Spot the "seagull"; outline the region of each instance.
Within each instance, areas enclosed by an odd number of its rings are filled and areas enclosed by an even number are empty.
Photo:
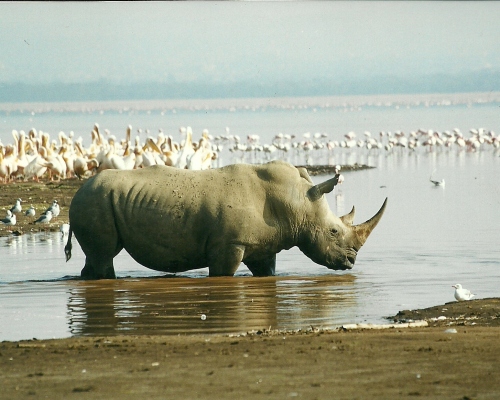
[[[36,213],[35,209],[32,204],[28,210],[26,210],[25,215],[26,216],[30,217],[34,217]]]
[[[445,184],[445,180],[443,179],[440,180],[442,181],[437,181],[433,180],[432,176],[435,171],[436,170],[434,170],[431,175],[430,178],[430,182],[431,182],[436,186],[443,186],[444,188]]]
[[[464,289],[461,284],[456,284],[451,287],[455,288],[454,296],[457,301],[464,301],[471,300],[475,295],[471,293],[468,289]]]
[[[430,179],[430,183],[431,182],[436,186],[445,186],[445,180],[443,179],[440,180],[442,181],[437,181]]]
[[[60,231],[63,236],[68,234],[69,232],[70,225],[66,223],[65,223],[60,226]]]
[[[58,216],[60,212],[60,208],[57,200],[54,200],[52,204],[43,214],[47,214],[50,211],[53,217],[58,217]]]
[[[16,223],[16,215],[14,214],[9,210],[7,210],[7,213],[5,218],[1,219],[0,220],[1,223],[8,226],[14,226]]]
[[[15,205],[10,209],[10,212],[14,214],[16,213],[20,213],[22,210],[22,208],[21,203],[22,201],[19,197],[16,201]]]
[[[52,211],[48,210],[43,214],[34,222],[35,224],[38,223],[47,224],[51,221],[52,217],[53,216]]]

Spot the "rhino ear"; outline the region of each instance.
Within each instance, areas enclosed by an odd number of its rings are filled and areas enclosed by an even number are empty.
[[[340,218],[345,225],[352,225],[354,220],[355,214],[355,207],[353,206],[351,211],[347,214],[343,216],[340,217]]]
[[[313,182],[310,177],[308,173],[306,168],[302,167],[297,167],[297,169],[299,173],[299,175],[310,183],[313,184]]]
[[[330,193],[334,188],[338,182],[340,174],[336,174],[334,177],[326,181],[313,186],[307,191],[307,195],[311,201],[315,201],[319,199],[325,193]]]

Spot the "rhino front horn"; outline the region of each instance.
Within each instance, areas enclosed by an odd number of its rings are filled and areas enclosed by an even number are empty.
[[[331,192],[337,184],[339,180],[340,174],[336,174],[334,177],[326,181],[313,186],[307,191],[307,195],[311,201],[315,201],[319,199],[323,194]]]
[[[355,235],[358,247],[359,249],[365,243],[368,237],[380,220],[385,210],[387,202],[387,197],[380,209],[372,218],[365,222],[361,224],[352,227],[355,233]]]

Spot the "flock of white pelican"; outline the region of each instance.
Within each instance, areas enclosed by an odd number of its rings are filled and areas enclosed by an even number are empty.
[[[450,131],[418,130],[406,134],[402,131],[390,132],[380,132],[374,135],[367,131],[358,136],[353,132],[346,133],[341,140],[330,139],[328,134],[307,132],[298,137],[294,135],[277,133],[270,144],[262,144],[260,135],[248,135],[245,141],[237,135],[230,135],[228,127],[224,135],[212,136],[205,128],[199,140],[194,140],[192,128],[188,127],[180,127],[180,140],[175,140],[173,136],[164,134],[161,129],[155,137],[149,135],[145,140],[141,140],[142,129],[138,129],[134,140],[132,136],[132,127],[128,125],[124,139],[119,139],[106,129],[102,132],[97,122],[91,132],[91,140],[89,145],[85,147],[82,136],[75,138],[75,133],[59,132],[57,139],[51,138],[48,133],[31,129],[27,134],[23,131],[11,131],[15,143],[3,145],[0,141],[0,182],[7,183],[17,180],[35,180],[46,179],[55,180],[87,177],[106,169],[134,169],[159,164],[180,168],[200,170],[211,168],[223,149],[227,149],[238,161],[258,163],[276,159],[290,160],[292,154],[304,156],[306,164],[310,164],[310,156],[315,153],[326,152],[330,153],[339,149],[362,149],[369,152],[385,151],[389,152],[401,149],[416,151],[421,147],[430,151],[455,148],[467,151],[477,151],[487,148],[500,149],[500,138],[493,131],[484,129],[470,129],[469,134],[465,135],[457,128]]]
[[[37,181],[45,177],[51,180],[57,180],[75,177],[82,178],[107,169],[130,169],[146,167],[151,165],[160,164],[181,168],[196,169],[206,169],[211,167],[211,163],[217,156],[209,141],[208,131],[204,131],[201,140],[193,142],[193,133],[190,127],[180,129],[185,137],[181,145],[173,140],[172,136],[166,136],[160,131],[155,140],[149,136],[143,144],[138,135],[132,144],[131,135],[132,126],[128,126],[126,136],[123,140],[119,140],[107,130],[103,133],[99,130],[99,125],[95,124],[91,134],[91,142],[88,148],[84,146],[82,136],[75,140],[73,131],[67,135],[61,131],[58,135],[58,140],[51,139],[48,133],[31,129],[27,134],[23,131],[12,131],[14,144],[3,145],[0,141],[0,180],[6,183],[17,179]]]

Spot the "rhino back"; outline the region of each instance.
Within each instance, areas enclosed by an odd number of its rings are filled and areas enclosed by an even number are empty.
[[[219,169],[203,171],[191,171],[159,166],[130,171],[105,170],[85,184],[74,197],[70,213],[71,223],[78,239],[77,229],[84,229],[82,225],[92,225],[94,230],[107,234],[114,229],[124,247],[136,261],[151,268],[175,272],[193,268],[207,266],[207,255],[209,250],[232,243],[240,243],[257,250],[263,241],[271,243],[275,229],[272,217],[266,218],[266,196],[275,178],[264,169],[245,165],[236,165]]]

